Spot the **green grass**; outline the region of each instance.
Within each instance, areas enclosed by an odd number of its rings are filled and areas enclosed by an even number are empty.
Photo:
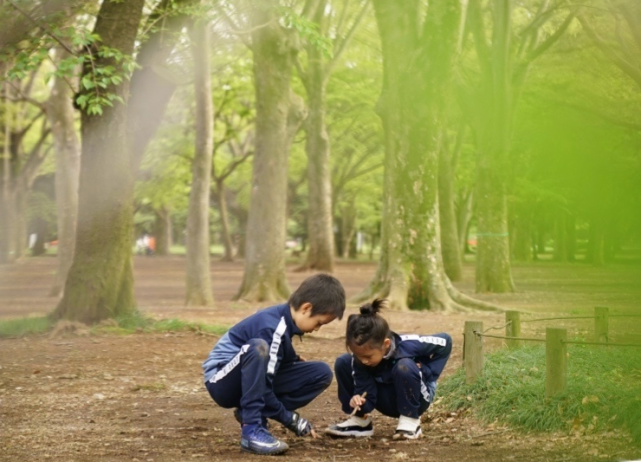
[[[187,331],[202,332],[218,335],[224,334],[229,328],[228,326],[217,325],[213,325],[197,322],[186,321],[174,318],[170,319],[158,320],[148,317],[137,310],[129,316],[116,318],[117,326],[113,325],[100,325],[94,326],[93,331],[97,332],[127,335],[138,332],[144,332],[149,333]]]
[[[136,311],[129,316],[117,318],[112,323],[108,322],[92,326],[90,331],[94,334],[103,333],[122,335],[128,335],[139,332],[152,333],[185,331],[200,332],[218,335],[222,335],[228,330],[229,326],[213,325],[196,322],[190,322],[177,319],[156,320]],[[0,321],[0,338],[17,337],[48,332],[55,325],[46,317],[35,317],[21,318],[5,321]]]
[[[485,356],[483,375],[472,385],[465,384],[465,372],[461,369],[439,385],[439,394],[443,397],[442,404],[448,410],[468,409],[481,418],[490,422],[496,420],[526,431],[568,431],[591,432],[623,427],[629,430],[637,444],[641,447],[641,348],[591,347],[572,346],[568,350],[568,380],[567,389],[564,393],[549,400],[545,398],[545,349],[541,345],[514,350],[500,350]]]
[[[46,317],[33,317],[21,318],[3,321],[0,321],[0,338],[9,337],[17,337],[32,333],[40,333],[48,331],[52,326],[50,320]]]

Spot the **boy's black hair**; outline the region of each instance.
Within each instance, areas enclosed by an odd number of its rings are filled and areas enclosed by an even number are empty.
[[[305,303],[311,303],[312,307],[311,315],[330,314],[341,320],[345,309],[345,292],[343,287],[339,281],[331,275],[319,273],[310,277],[303,281],[296,291],[291,295],[288,301],[289,305],[296,311]]]
[[[384,307],[386,299],[376,299],[371,303],[360,306],[360,314],[353,314],[348,317],[346,332],[346,346],[355,345],[360,346],[367,344],[374,348],[381,348],[385,339],[391,337],[391,332],[387,321],[377,313]]]

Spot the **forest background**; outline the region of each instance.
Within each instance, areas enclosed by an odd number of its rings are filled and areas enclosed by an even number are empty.
[[[600,0],[580,3],[557,1],[413,2],[247,1],[200,2],[192,0],[82,2],[5,0],[1,3],[2,131],[0,260],[10,265],[30,252],[42,255],[47,243],[57,250],[59,266],[52,293],[62,296],[51,317],[94,322],[135,310],[131,256],[140,235],[154,235],[156,254],[163,255],[184,245],[186,258],[186,305],[213,304],[208,261],[213,245],[225,260],[244,259],[244,278],[235,298],[258,301],[280,300],[290,293],[283,274],[288,246],[304,256],[300,270],[333,271],[335,258],[367,258],[379,260],[377,274],[358,299],[386,296],[392,308],[444,310],[497,308],[458,292],[450,282],[460,279],[463,260],[475,261],[477,293],[514,291],[510,262],[543,258],[601,265],[615,260],[638,261],[641,189],[638,107],[641,76],[638,66],[640,6],[634,1]]]

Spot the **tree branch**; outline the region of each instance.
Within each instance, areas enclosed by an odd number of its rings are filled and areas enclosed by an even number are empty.
[[[368,10],[370,4],[367,0],[363,5],[361,9],[346,35],[341,41],[338,35],[335,44],[335,50],[332,58],[327,65],[325,72],[324,79],[327,79],[332,72],[337,62],[350,42]]]
[[[45,25],[40,24],[38,21],[33,18],[25,11],[15,4],[13,0],[6,0],[9,4],[36,26],[46,33],[46,34],[50,36],[72,55],[76,55],[76,53],[72,50],[61,40]]]
[[[609,59],[630,77],[634,80],[637,85],[641,88],[641,72],[633,65],[627,61],[614,49],[610,46],[598,35],[584,15],[580,14],[577,17],[588,35],[593,42],[606,56]]]

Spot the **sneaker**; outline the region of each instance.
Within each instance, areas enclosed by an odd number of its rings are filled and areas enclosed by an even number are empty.
[[[393,439],[398,439],[402,438],[409,439],[416,439],[420,438],[422,434],[420,418],[415,419],[408,417],[404,416],[400,416],[399,420]]]
[[[351,436],[356,437],[368,437],[373,435],[373,430],[372,419],[369,414],[366,418],[362,418],[355,416],[351,416],[344,422],[332,425],[326,430],[328,434],[341,437],[347,437]]]
[[[272,455],[281,454],[287,451],[289,447],[286,443],[276,438],[265,429],[263,427],[256,425],[244,425],[241,438],[241,450],[250,453],[260,455]]]

